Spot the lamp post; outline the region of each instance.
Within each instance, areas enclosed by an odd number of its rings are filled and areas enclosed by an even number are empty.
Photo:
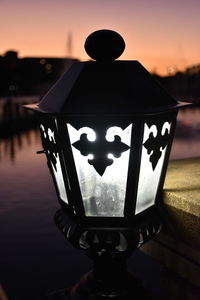
[[[160,222],[157,208],[162,195],[162,190],[176,123],[178,108],[184,105],[178,102],[165,91],[138,61],[124,61],[116,60],[122,53],[125,47],[124,41],[118,33],[108,30],[100,30],[93,33],[86,39],[85,46],[86,51],[96,61],[81,62],[75,63],[50,90],[40,103],[26,106],[37,113],[40,126],[42,143],[55,186],[58,198],[62,208],[55,216],[56,223],[68,239],[74,246],[85,249],[88,255],[94,259],[94,269],[77,285],[70,292],[72,299],[99,299],[109,297],[116,299],[130,299],[130,295],[134,294],[132,276],[126,271],[125,259],[135,249],[154,236],[160,229]]]

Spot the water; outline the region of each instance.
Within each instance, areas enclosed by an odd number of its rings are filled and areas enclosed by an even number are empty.
[[[200,157],[200,107],[192,107],[194,108],[189,108],[180,110],[178,114],[177,123],[177,127],[173,144],[170,158],[173,159],[187,158],[194,157]]]
[[[14,300],[29,299],[43,299],[43,295],[52,290],[70,285],[77,280],[82,273],[90,267],[90,264],[82,252],[72,248],[64,239],[55,226],[53,220],[54,214],[59,207],[57,203],[54,189],[46,165],[46,161],[43,155],[36,155],[36,150],[41,149],[38,131],[32,130],[13,138],[0,141],[1,153],[0,168],[1,172],[0,183],[1,188],[0,211],[0,275],[1,281],[10,298]],[[73,262],[76,262],[75,267]]]
[[[11,300],[36,299],[43,299],[43,296],[50,291],[69,286],[78,280],[83,273],[90,269],[91,263],[83,252],[74,248],[68,243],[67,243],[54,224],[53,219],[54,214],[59,207],[51,178],[46,163],[45,155],[36,155],[36,151],[41,149],[40,139],[38,130],[33,129],[9,138],[5,138],[0,140],[0,216],[0,280],[8,294]],[[179,114],[178,128],[171,155],[171,159],[200,156],[200,108],[195,108],[186,110]],[[129,261],[129,265],[139,276],[143,276],[143,281],[158,293],[159,287],[160,273],[161,269],[160,265],[140,252],[136,252]],[[149,280],[148,274],[153,272],[155,280]]]

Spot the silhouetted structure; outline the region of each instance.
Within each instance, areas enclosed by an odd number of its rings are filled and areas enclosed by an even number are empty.
[[[69,68],[72,63],[78,60],[70,58],[46,58],[42,57],[34,58],[28,57],[20,59],[18,57],[18,53],[12,50],[6,52],[5,55],[0,57],[0,96],[17,95],[28,95],[33,94],[42,96],[49,88],[60,76],[65,70]]]
[[[174,75],[173,76],[161,77],[157,75],[155,75],[155,76],[167,90],[177,98],[180,100],[189,102],[200,103],[200,64],[199,64],[186,68],[185,72],[178,72]]]

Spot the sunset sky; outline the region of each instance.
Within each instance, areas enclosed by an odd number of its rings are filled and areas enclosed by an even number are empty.
[[[200,0],[81,0],[0,0],[0,55],[11,49],[18,51],[19,57],[32,56],[37,56],[44,57],[48,56],[57,57],[65,57],[71,53],[76,58],[87,61],[88,57],[84,50],[83,45],[86,38],[91,32],[100,29],[111,29],[117,31],[123,36],[126,43],[126,49],[120,59],[138,60],[150,71],[156,71],[164,76],[170,70],[182,70],[186,67],[200,62]],[[71,33],[72,39],[72,46],[70,52],[67,41]]]

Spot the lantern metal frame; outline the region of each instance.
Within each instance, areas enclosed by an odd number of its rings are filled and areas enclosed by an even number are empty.
[[[123,116],[112,116],[104,115],[103,117],[95,116],[70,116],[62,114],[58,115],[53,114],[49,115],[43,114],[38,113],[39,123],[45,126],[47,125],[53,131],[56,144],[49,143],[45,138],[41,135],[44,148],[44,152],[51,151],[56,151],[59,156],[69,205],[64,202],[60,197],[55,177],[52,170],[50,158],[51,157],[47,152],[48,165],[51,171],[59,202],[65,211],[83,224],[92,225],[97,224],[100,226],[112,226],[116,227],[131,224],[137,223],[143,215],[148,215],[158,204],[162,196],[162,188],[165,176],[176,124],[177,108],[172,111],[139,115]],[[82,127],[89,127],[94,129],[99,126],[97,125],[102,123],[102,119],[107,128],[114,126],[125,127],[133,123],[130,150],[131,148],[130,154],[126,189],[126,193],[124,209],[124,217],[105,217],[85,216],[85,212],[82,198],[75,164],[71,148],[72,147],[66,125],[68,123],[78,129]],[[141,153],[143,142],[144,124],[160,126],[165,122],[169,122],[171,125],[168,144],[167,143],[165,156],[160,177],[155,201],[155,205],[136,215],[134,214],[135,208],[140,168],[141,158]],[[137,135],[137,139],[133,138]],[[133,148],[137,150],[132,151]]]

